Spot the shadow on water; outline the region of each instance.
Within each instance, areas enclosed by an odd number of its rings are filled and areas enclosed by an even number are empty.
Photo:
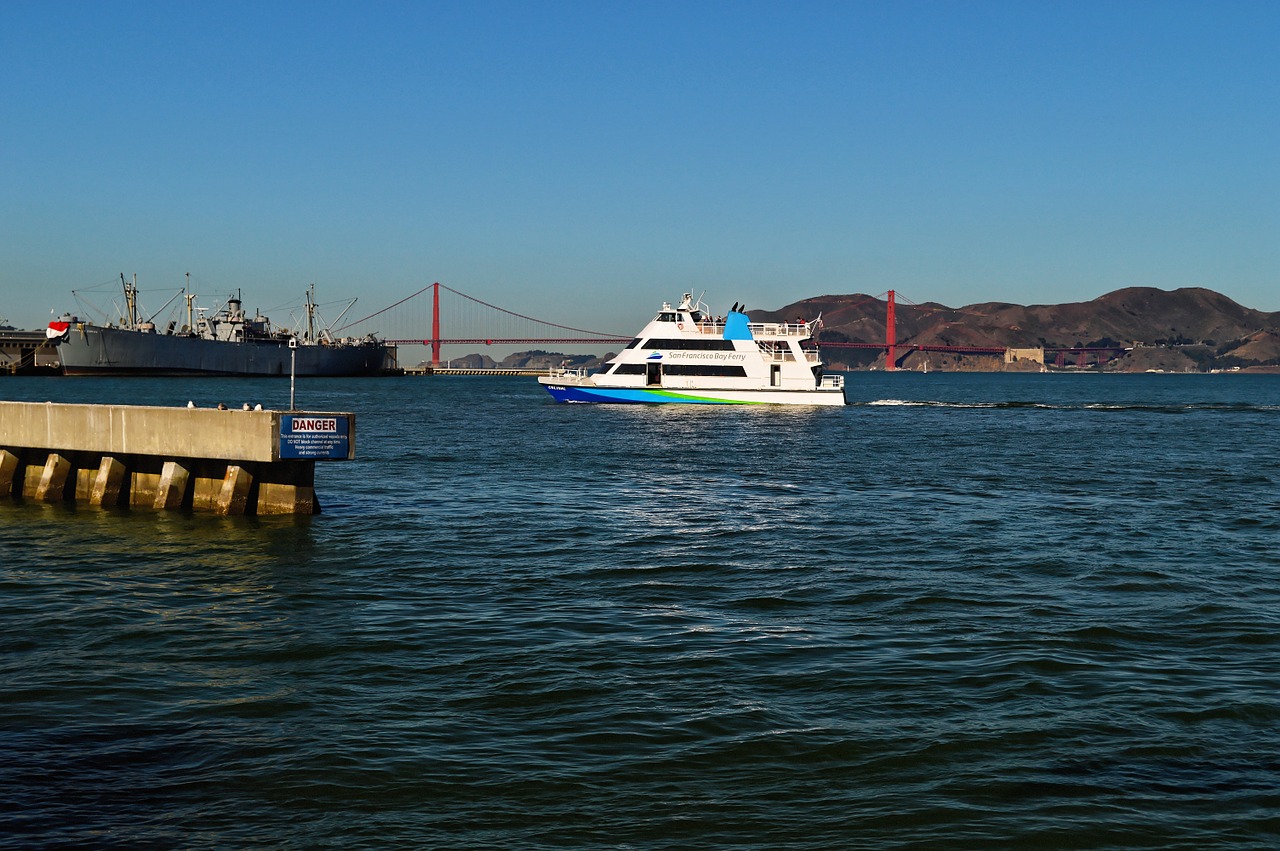
[[[91,559],[106,564],[181,564],[208,576],[231,570],[262,569],[287,553],[295,558],[307,558],[314,545],[313,517],[222,517],[210,514],[178,511],[155,511],[143,508],[102,509],[69,503],[46,503],[26,500],[0,502],[0,515],[4,520],[0,533],[0,544],[31,566],[68,559]]]

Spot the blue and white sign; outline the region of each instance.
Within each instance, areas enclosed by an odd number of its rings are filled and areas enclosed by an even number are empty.
[[[295,414],[297,415],[281,415],[279,457],[283,459],[314,459],[347,460],[351,453],[351,416],[343,414]]]

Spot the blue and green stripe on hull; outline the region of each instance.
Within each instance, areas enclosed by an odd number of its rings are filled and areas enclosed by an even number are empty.
[[[571,403],[672,403],[695,404],[723,404],[738,405],[767,404],[766,400],[754,401],[727,399],[656,388],[608,388],[545,384],[546,389],[556,401]]]

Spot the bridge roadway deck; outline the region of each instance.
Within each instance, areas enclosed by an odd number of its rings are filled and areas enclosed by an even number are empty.
[[[404,374],[417,376],[430,375],[453,375],[514,376],[538,376],[550,374],[548,369],[520,368],[459,368],[419,366],[404,368]]]

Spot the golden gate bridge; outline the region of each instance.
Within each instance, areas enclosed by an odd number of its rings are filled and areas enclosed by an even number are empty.
[[[340,332],[376,333],[370,329],[376,324],[389,325],[393,331],[377,334],[394,345],[422,345],[431,348],[431,366],[438,367],[441,362],[441,347],[445,345],[518,345],[541,344],[580,345],[625,344],[631,337],[608,332],[588,330],[536,318],[492,304],[436,282],[374,313],[336,329]],[[450,320],[463,331],[447,337],[442,332],[441,291],[454,302]],[[425,318],[417,298],[430,291],[430,336],[409,333],[424,328]],[[558,332],[572,332],[581,336],[566,336]]]
[[[373,334],[396,346],[420,345],[431,349],[430,366],[441,366],[441,348],[446,345],[533,345],[544,344],[582,346],[623,345],[631,341],[633,336],[586,329],[537,318],[490,303],[436,281],[373,313],[337,328],[334,332],[359,335]],[[894,289],[875,297],[885,301],[886,338],[882,343],[823,340],[820,333],[816,343],[822,348],[880,350],[886,353],[885,369],[891,371],[912,351],[976,355],[1005,356],[1005,346],[957,346],[897,341],[896,315],[898,295]],[[1087,366],[1090,355],[1099,366],[1125,350],[1121,347],[1073,347],[1044,347],[1045,355],[1056,354],[1056,366],[1064,366],[1068,357],[1075,356],[1076,366]],[[446,323],[451,333],[445,334]]]

